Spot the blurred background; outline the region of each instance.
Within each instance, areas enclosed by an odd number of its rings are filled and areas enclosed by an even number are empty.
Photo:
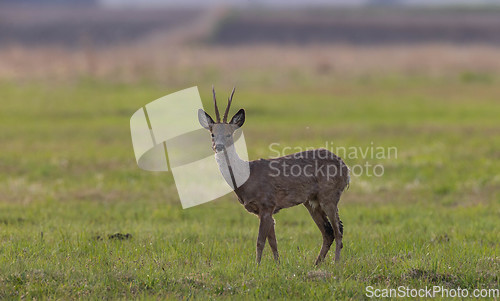
[[[69,81],[84,77],[120,82],[154,81],[170,87],[213,82],[229,85],[236,82],[240,85],[283,86],[290,84],[304,83],[303,77],[316,84],[330,84],[334,79],[394,74],[421,75],[436,77],[444,76],[487,77],[497,71],[500,65],[497,48],[500,43],[500,1],[409,0],[261,1],[185,1],[151,0],[138,2],[127,0],[83,0],[61,1],[0,0],[0,80],[22,80]]]
[[[376,199],[397,204],[428,198],[439,203],[466,204],[498,199],[498,161],[500,45],[500,1],[409,0],[261,1],[202,1],[56,0],[0,0],[0,143],[2,150],[0,157],[0,198],[15,202],[51,201],[141,201],[179,205],[171,173],[156,174],[140,171],[135,163],[128,124],[131,115],[146,103],[177,90],[198,85],[207,112],[212,112],[211,85],[215,84],[220,101],[224,101],[233,85],[238,86],[231,114],[243,106],[247,111],[246,135],[250,159],[271,157],[270,143],[277,143],[282,147],[398,147],[398,159],[345,158],[348,165],[382,163],[385,167],[384,177],[359,176],[355,179],[352,191],[346,195],[347,202],[372,202]]]
[[[385,287],[437,285],[454,288],[498,287],[499,247],[500,141],[500,0],[309,0],[170,1],[166,0],[0,0],[0,298],[72,299],[79,297],[124,299],[197,296],[202,299],[234,295],[259,299],[363,299],[366,285]],[[294,147],[397,148],[397,158],[343,157],[349,166],[383,164],[383,177],[373,177],[373,169],[351,179],[350,189],[343,194],[339,207],[345,230],[343,256],[345,264],[334,266],[330,257],[320,268],[312,267],[322,237],[305,208],[299,205],[276,214],[276,231],[283,260],[277,270],[266,247],[262,267],[253,265],[258,220],[243,209],[233,194],[187,210],[182,210],[171,173],[156,173],[139,170],[135,161],[128,124],[133,113],[150,101],[182,89],[198,85],[206,111],[213,115],[211,88],[214,83],[222,111],[233,85],[237,85],[230,116],[242,107],[246,109],[245,137],[250,160],[277,155],[269,148],[294,152]]]

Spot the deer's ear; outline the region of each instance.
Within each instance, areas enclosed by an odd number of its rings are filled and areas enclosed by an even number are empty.
[[[230,124],[234,124],[240,127],[244,124],[245,120],[245,111],[244,109],[240,109],[232,118],[230,122]]]
[[[198,111],[198,117],[200,125],[204,128],[208,130],[210,130],[211,126],[215,123],[214,122],[213,120],[204,110],[200,109]]]

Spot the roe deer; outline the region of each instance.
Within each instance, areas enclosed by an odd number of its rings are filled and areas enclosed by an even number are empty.
[[[349,169],[342,159],[325,149],[316,149],[272,159],[261,159],[248,162],[239,158],[233,145],[233,133],[245,123],[245,112],[242,108],[227,123],[227,117],[234,93],[234,88],[228,100],[228,104],[221,122],[216,100],[215,91],[213,87],[213,98],[216,117],[216,122],[202,108],[198,112],[198,118],[201,125],[211,133],[212,139],[212,145],[219,168],[228,184],[234,189],[240,203],[244,206],[246,210],[257,215],[260,221],[256,252],[256,262],[260,263],[264,246],[267,239],[272,250],[275,261],[279,261],[273,215],[282,209],[302,204],[306,207],[323,236],[323,244],[315,263],[319,264],[324,259],[334,240],[336,241],[335,262],[339,261],[342,245],[343,226],[338,213],[338,204],[341,194],[350,182]],[[235,176],[243,166],[249,167],[249,177],[242,185],[236,186]]]

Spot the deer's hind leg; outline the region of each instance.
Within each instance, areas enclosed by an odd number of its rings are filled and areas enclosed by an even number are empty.
[[[317,202],[309,203],[311,202],[307,201],[303,204],[308,210],[311,216],[321,232],[323,239],[323,243],[320,251],[315,263],[317,265],[322,261],[323,261],[331,246],[334,240],[334,231],[328,219],[326,214]]]
[[[338,209],[337,205],[340,199],[340,193],[336,193],[333,195],[329,195],[328,197],[324,196],[319,197],[321,207],[325,211],[332,226],[336,246],[335,253],[335,262],[338,262],[340,259],[340,253],[343,246],[342,240],[343,236],[343,225],[341,221],[338,213]]]

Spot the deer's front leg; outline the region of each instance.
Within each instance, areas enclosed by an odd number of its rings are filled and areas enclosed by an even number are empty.
[[[275,233],[275,223],[273,218],[272,220],[272,224],[269,231],[267,239],[272,250],[275,261],[279,263],[279,255],[277,247],[277,241]]]
[[[263,250],[265,245],[266,239],[268,235],[270,230],[274,223],[272,216],[272,211],[264,211],[259,214],[260,221],[258,239],[257,237],[257,242],[256,259],[258,264],[260,264]]]

